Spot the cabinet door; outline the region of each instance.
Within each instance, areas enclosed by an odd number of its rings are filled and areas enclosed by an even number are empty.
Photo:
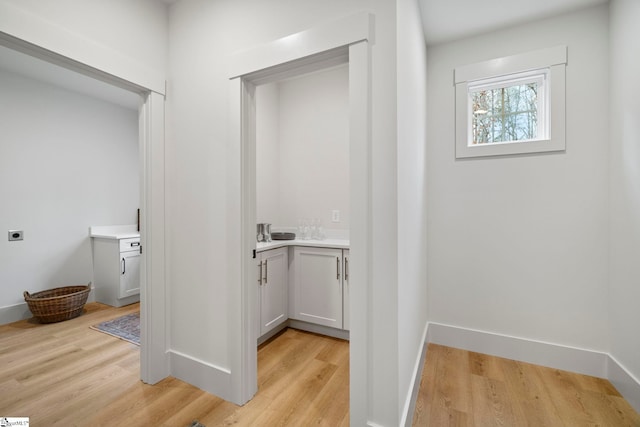
[[[294,251],[294,296],[295,300],[293,318],[321,325],[342,329],[343,304],[342,275],[342,250],[336,249],[296,247]]]
[[[349,250],[343,250],[343,329],[348,330],[350,329],[350,300],[349,293],[350,289],[349,284]]]
[[[140,294],[140,253],[137,251],[120,252],[120,281],[119,298],[125,298],[130,296]]]
[[[260,254],[261,266],[260,272],[262,279],[259,283],[260,285],[260,325],[259,336],[263,335],[282,323],[288,319],[287,315],[288,301],[287,297],[288,287],[288,251],[287,247],[265,251]]]

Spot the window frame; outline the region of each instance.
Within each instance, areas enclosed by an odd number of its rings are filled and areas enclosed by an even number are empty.
[[[566,150],[565,133],[565,85],[565,71],[567,60],[567,46],[555,47],[491,60],[455,68],[454,75],[456,103],[456,138],[455,155],[456,159],[480,157],[525,154]],[[544,73],[545,73],[544,84],[545,100],[539,100],[539,107],[544,102],[543,113],[544,129],[538,129],[538,138],[534,139],[476,144],[472,144],[472,113],[471,90],[480,87],[507,87],[499,85]]]
[[[548,84],[548,69],[541,69],[528,72],[511,74],[494,78],[478,80],[468,83],[468,110],[467,147],[489,144],[508,144],[534,141],[548,139],[548,123],[549,119],[548,114],[549,107]],[[536,105],[535,109],[536,115],[536,135],[534,138],[514,140],[487,142],[478,144],[474,144],[474,132],[473,134],[474,122],[477,118],[473,110],[473,98],[475,93],[486,91],[490,91],[525,85],[531,83],[535,83],[537,87]],[[502,113],[502,117],[522,113],[525,111],[516,111],[506,114]]]

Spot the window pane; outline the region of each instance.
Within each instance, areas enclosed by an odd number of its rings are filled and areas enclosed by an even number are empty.
[[[537,99],[538,85],[537,81],[490,89],[471,92],[472,110],[472,144],[482,144],[528,140],[537,138],[538,133],[537,128],[538,104]]]

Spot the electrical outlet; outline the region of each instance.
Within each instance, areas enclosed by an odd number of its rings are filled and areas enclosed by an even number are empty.
[[[14,241],[23,240],[24,238],[24,232],[21,230],[9,230],[8,233],[8,240],[10,241]]]
[[[340,211],[338,210],[333,210],[332,213],[332,222],[337,223],[341,222],[340,221]]]

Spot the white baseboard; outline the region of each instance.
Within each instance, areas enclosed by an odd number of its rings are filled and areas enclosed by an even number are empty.
[[[26,319],[32,317],[31,313],[26,302],[24,302],[9,306],[0,307],[0,325],[2,325]]]
[[[608,357],[606,353],[582,349],[487,332],[436,323],[430,323],[427,335],[428,342],[510,359],[602,378],[607,378],[607,361]]]
[[[413,371],[411,381],[412,386],[407,396],[401,417],[400,426],[411,427],[413,420],[413,416],[415,411],[416,403],[419,392],[422,374],[427,352],[427,333],[429,325],[430,324],[426,323],[424,329],[422,336],[422,341],[423,345],[418,355]]]
[[[261,336],[257,339],[257,345],[259,346],[278,334],[285,329],[289,327],[289,325],[287,321],[286,321],[281,324],[269,332]]]
[[[340,339],[347,340],[347,342],[350,338],[350,334],[349,331],[315,324],[307,322],[294,319],[289,319],[287,325],[292,328],[314,333]]]
[[[608,379],[636,411],[640,412],[640,382],[612,356],[606,353],[515,337],[435,323],[429,323],[427,334],[427,343],[433,343],[520,361],[596,377]]]
[[[168,352],[169,356],[170,372],[172,376],[195,386],[209,393],[228,401],[233,401],[231,394],[231,372],[227,369],[218,367],[203,361],[173,350]]]
[[[631,374],[621,363],[616,360],[613,356],[609,355],[607,362],[607,378],[638,413],[640,411],[640,381]]]

